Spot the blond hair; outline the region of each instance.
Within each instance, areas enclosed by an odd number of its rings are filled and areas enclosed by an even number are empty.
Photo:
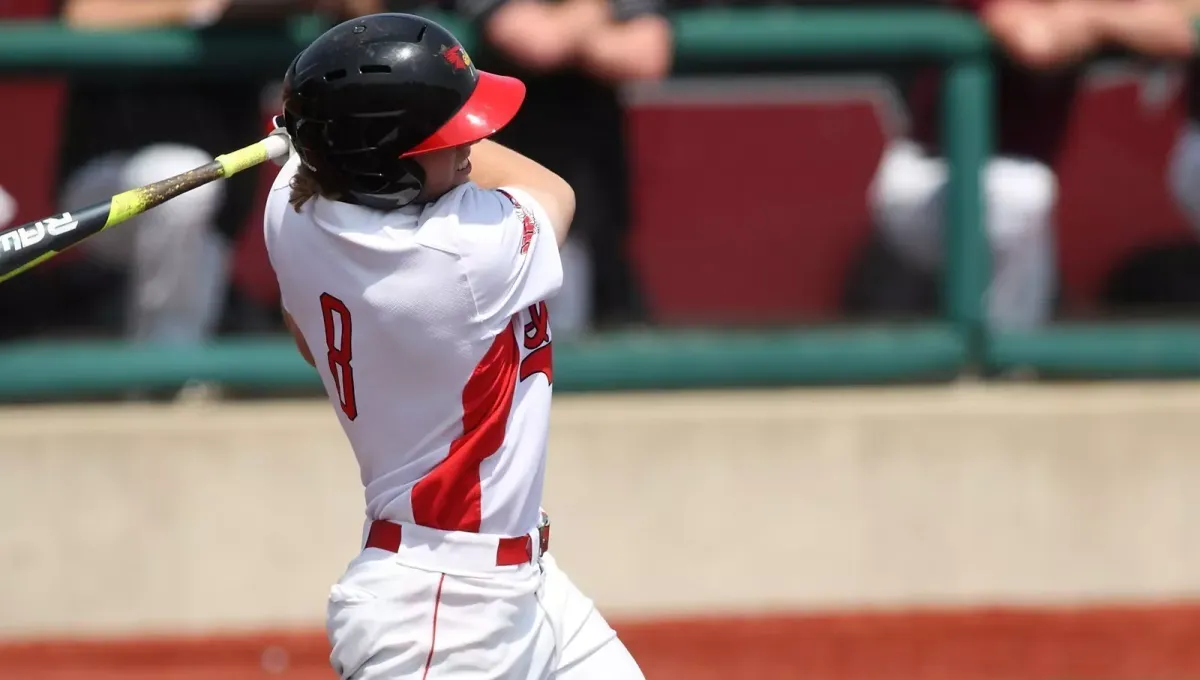
[[[300,164],[296,173],[289,183],[290,188],[289,203],[296,212],[300,212],[303,205],[315,196],[320,196],[331,199],[336,201],[337,196],[324,190],[314,172],[305,165]]]

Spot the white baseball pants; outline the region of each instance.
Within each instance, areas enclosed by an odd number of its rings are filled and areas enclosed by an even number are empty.
[[[222,182],[215,182],[182,195],[80,244],[81,251],[112,268],[130,270],[127,335],[132,340],[164,343],[195,344],[208,340],[217,327],[228,282],[228,247],[216,230],[216,218],[225,196]],[[62,210],[76,209],[106,200],[117,193],[159,181],[210,162],[213,158],[200,149],[178,144],[155,144],[130,154],[116,152],[96,158],[73,171],[61,193]]]
[[[1002,330],[1026,330],[1046,324],[1052,311],[1056,274],[1052,218],[1057,198],[1057,180],[1052,170],[1043,163],[1028,159],[997,157],[988,161],[981,178],[985,201],[985,225],[992,251],[992,277],[985,301],[989,326]],[[908,263],[932,272],[941,264],[945,197],[948,172],[945,160],[927,155],[917,143],[901,139],[886,148],[869,190],[869,202],[877,225],[892,248]]]
[[[327,632],[332,648],[330,663],[343,680],[645,680],[640,668],[591,601],[579,591],[548,553],[535,560],[520,565],[496,566],[497,538],[484,535],[440,531],[404,524],[399,548],[396,552],[370,547],[360,552],[331,590],[327,613]]]
[[[1168,183],[1172,197],[1189,224],[1200,235],[1200,126],[1189,120],[1180,130],[1172,149],[1168,171]]]
[[[15,199],[0,186],[0,228],[6,228],[15,219],[17,212],[17,204]]]

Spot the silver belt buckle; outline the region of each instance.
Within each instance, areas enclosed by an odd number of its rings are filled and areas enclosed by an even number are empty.
[[[540,519],[538,525],[538,531],[539,549],[538,556],[540,561],[541,556],[548,552],[550,533],[550,518],[543,509],[540,513]]]

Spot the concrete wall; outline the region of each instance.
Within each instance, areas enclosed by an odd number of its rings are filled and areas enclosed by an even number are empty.
[[[1200,450],[1200,384],[1057,387],[993,386],[559,397],[556,405],[546,502],[554,520],[553,549],[562,565],[610,616],[631,617],[722,611],[806,610],[1177,599],[1200,595]],[[320,626],[327,587],[358,548],[362,500],[352,456],[325,402],[13,408],[0,413],[0,634],[6,636]]]

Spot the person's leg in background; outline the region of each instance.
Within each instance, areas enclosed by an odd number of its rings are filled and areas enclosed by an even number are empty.
[[[597,183],[597,193],[591,202],[599,217],[589,235],[590,252],[593,264],[594,310],[597,325],[603,328],[619,328],[630,325],[637,325],[647,321],[642,287],[631,250],[632,212],[630,189],[630,161],[626,152],[625,123],[621,108],[601,129],[607,131],[602,143],[597,146],[593,167]]]
[[[614,98],[592,86],[573,85],[578,103],[565,105],[553,83],[531,80],[525,106],[515,119],[495,136],[496,141],[519,151],[563,177],[575,190],[577,206],[569,237],[562,250],[565,280],[558,294],[548,301],[552,328],[558,339],[569,339],[589,334],[596,327],[617,327],[645,320],[640,287],[628,250],[630,226],[629,173],[623,126],[624,113]]]
[[[1172,149],[1168,169],[1168,185],[1175,204],[1198,237],[1200,237],[1200,125],[1190,119],[1180,130]]]
[[[570,236],[562,249],[564,284],[559,294],[551,302],[552,324],[558,322],[565,331],[562,335],[574,337],[588,333],[594,328],[613,328],[643,320],[639,291],[635,283],[636,278],[627,247],[629,228],[628,212],[625,208],[624,172],[612,173],[611,164],[603,153],[581,154],[565,165],[563,175],[575,190],[577,206]]]
[[[0,229],[8,226],[14,219],[17,213],[18,206],[15,199],[0,186]]]
[[[129,269],[128,307],[125,335],[136,341],[157,343],[198,344],[210,338],[216,329],[227,284],[227,246],[217,230],[216,221],[224,196],[224,187],[218,182],[188,192],[84,243],[85,252],[114,268]],[[112,154],[90,161],[71,175],[61,195],[64,210],[105,200],[118,192],[158,181],[205,164],[213,157],[194,147],[172,144],[155,144],[129,155]]]
[[[567,180],[575,190],[577,205],[574,219],[567,239],[560,250],[563,265],[564,281],[559,291],[548,303],[552,328],[556,339],[577,339],[587,335],[594,330],[596,286],[595,259],[592,244],[602,216],[595,203],[603,198],[595,175],[595,163],[585,152],[569,158],[552,160],[559,174]]]
[[[1001,330],[1027,330],[1039,327],[1051,320],[1056,282],[1053,219],[1058,187],[1053,172],[1046,165],[1034,160],[1000,157],[989,161],[981,178],[985,200],[985,225],[992,250],[992,275],[986,298],[988,326]],[[918,144],[900,139],[886,148],[869,191],[870,207],[887,242],[904,260],[929,272],[940,268],[943,255],[943,225],[947,171],[944,160],[928,156]]]

